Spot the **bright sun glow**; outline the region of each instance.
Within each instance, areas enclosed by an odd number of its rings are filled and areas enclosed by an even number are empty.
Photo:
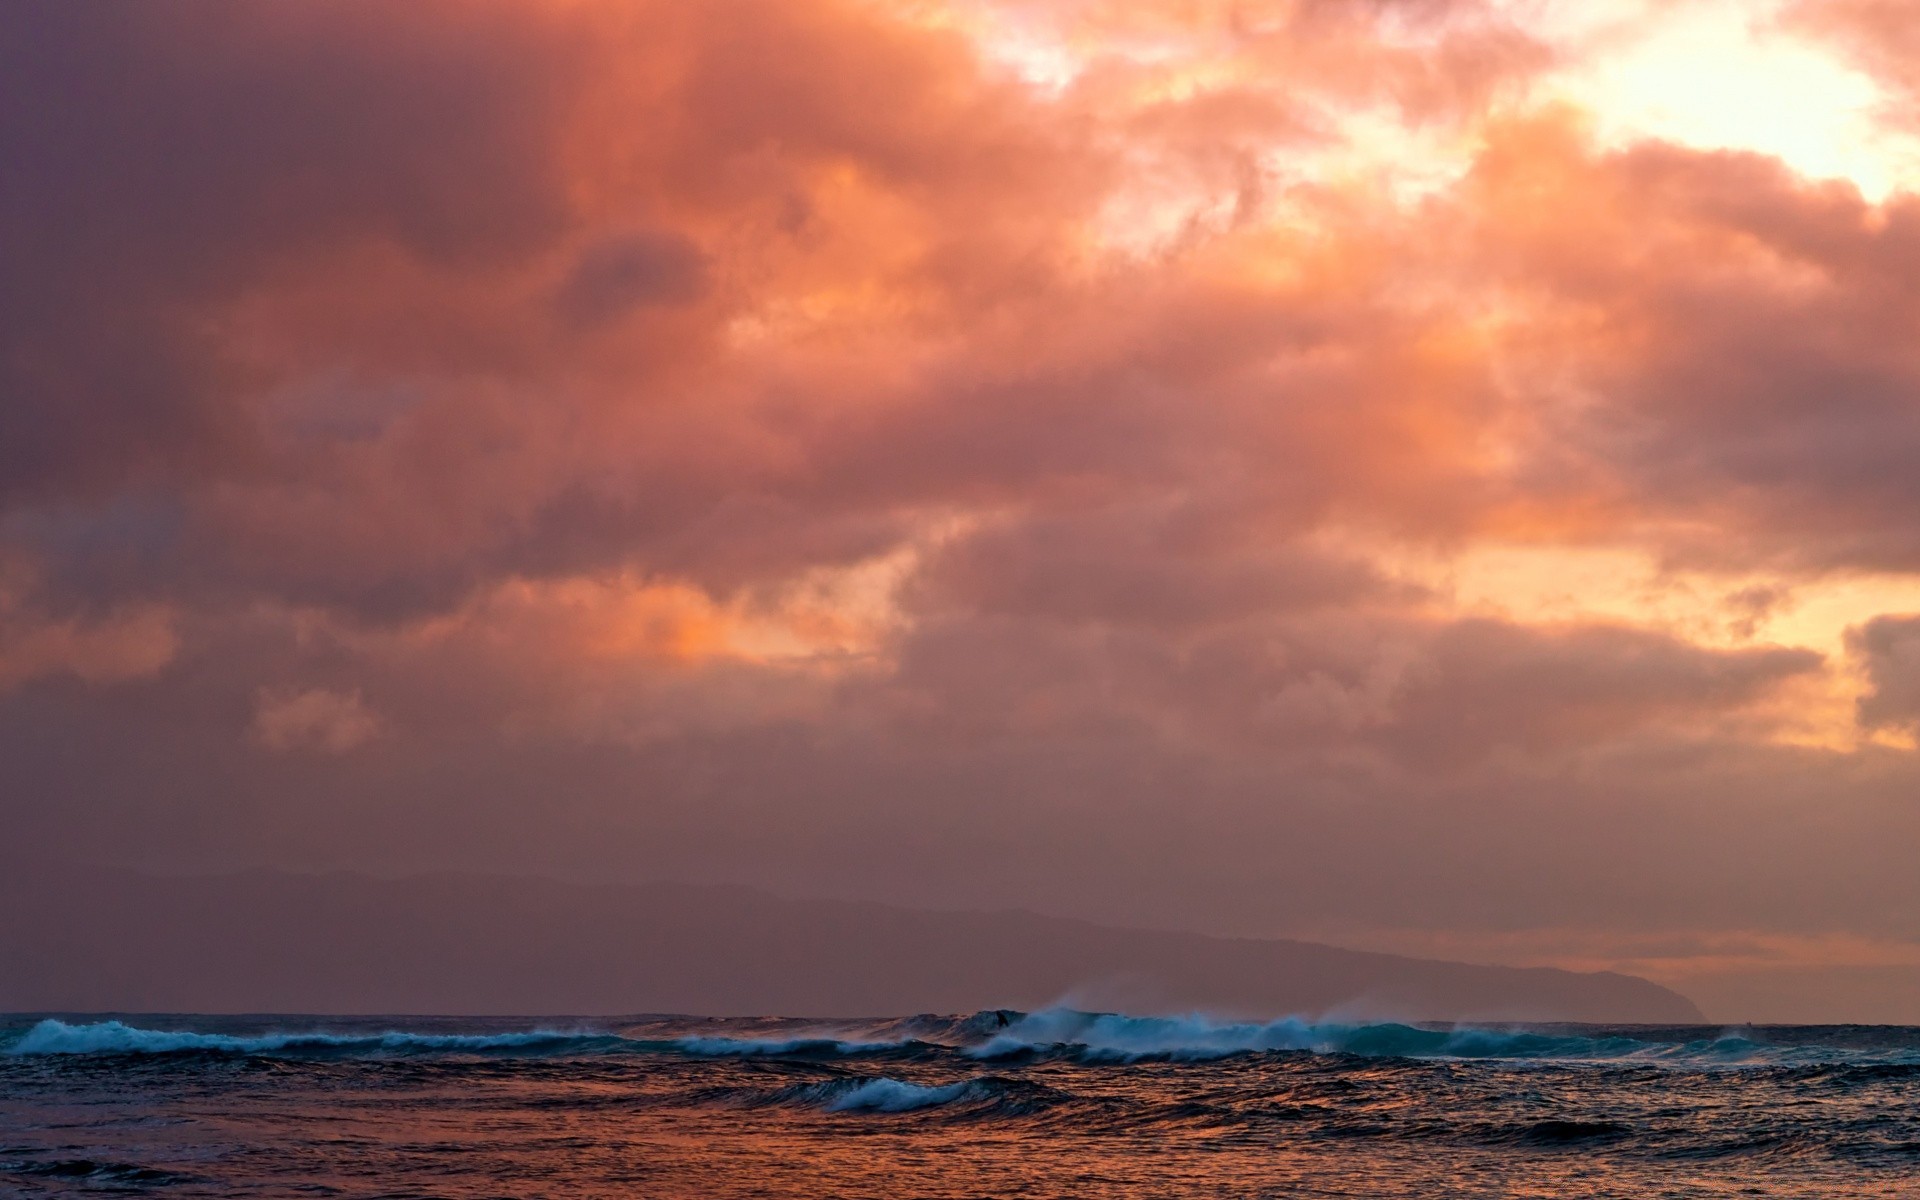
[[[1539,33],[1558,44],[1579,47],[1574,66],[1547,86],[1595,114],[1597,133],[1611,145],[1652,137],[1707,150],[1745,150],[1775,156],[1805,176],[1850,179],[1870,201],[1920,182],[1920,147],[1885,128],[1877,119],[1886,98],[1871,78],[1852,68],[1825,47],[1796,38],[1779,20],[1781,5],[1751,0],[1654,0],[1662,19],[1614,18],[1603,25],[1591,24],[1595,7],[1558,1],[1526,6]]]

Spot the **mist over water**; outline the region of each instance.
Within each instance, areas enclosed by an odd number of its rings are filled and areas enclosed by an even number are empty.
[[[345,1196],[1035,1196],[1721,1196],[1752,1188],[1771,1196],[1910,1196],[1920,1153],[1920,1029],[1893,1027],[1534,1026],[1489,1028],[1283,1021],[1251,1023],[1074,1012],[994,1012],[841,1022],[640,1017],[626,1021],[34,1016],[0,1021],[0,1194],[21,1197],[114,1194],[196,1197]]]

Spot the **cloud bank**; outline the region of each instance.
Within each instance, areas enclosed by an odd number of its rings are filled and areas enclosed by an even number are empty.
[[[491,868],[605,879],[675,877],[922,904],[1009,906],[1229,933],[1327,937],[1388,950],[1648,973],[1725,1016],[1918,1019],[1920,888],[1899,850],[1920,832],[1914,740],[1920,706],[1920,196],[1898,172],[1920,124],[1897,6],[1850,0],[1755,9],[1626,3],[1584,26],[1558,7],[1461,0],[931,4],[867,2],[252,4],[167,0],[111,9],[20,3],[0,15],[0,628],[0,805],[22,845],[66,857],[164,867]],[[1810,56],[1878,98],[1851,146],[1886,178],[1824,175],[1779,146],[1623,126],[1664,23],[1685,21],[1738,45]]]

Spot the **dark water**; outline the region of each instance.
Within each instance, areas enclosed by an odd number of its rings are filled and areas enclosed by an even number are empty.
[[[1403,1026],[1263,1025],[1002,1012],[845,1023],[644,1019],[623,1022],[288,1018],[0,1018],[0,1196],[132,1195],[164,1197],[1244,1197],[1920,1197],[1920,1029],[1879,1027],[1422,1029]]]

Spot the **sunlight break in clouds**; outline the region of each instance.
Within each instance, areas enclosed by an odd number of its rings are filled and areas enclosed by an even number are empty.
[[[1775,157],[1809,178],[1845,178],[1875,202],[1920,180],[1920,148],[1911,131],[1888,127],[1884,120],[1891,99],[1870,76],[1846,62],[1838,47],[1812,42],[1786,20],[1794,4],[1745,0],[1647,0],[1619,5],[1520,1],[1514,9],[1532,18],[1531,26],[1566,48],[1569,64],[1544,85],[1594,113],[1600,139],[1616,147],[1651,136],[1699,149],[1750,151]]]

